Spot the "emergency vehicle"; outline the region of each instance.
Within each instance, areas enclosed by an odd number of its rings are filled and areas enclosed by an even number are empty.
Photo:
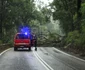
[[[31,48],[34,44],[35,45],[35,49],[37,52],[36,41],[34,37],[31,33],[31,32],[30,28],[26,27],[23,27],[18,34],[17,32],[14,38],[14,51],[18,50],[18,48],[29,48],[27,49],[31,50]]]
[[[15,51],[19,48],[29,48],[27,49],[31,50],[31,40],[29,36],[28,37],[27,33],[17,33],[14,38],[14,51]]]

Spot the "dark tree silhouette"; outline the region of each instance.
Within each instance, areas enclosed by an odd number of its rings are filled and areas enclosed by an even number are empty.
[[[2,39],[2,27],[3,17],[3,13],[2,15],[3,11],[3,2],[5,1],[1,0],[0,3],[0,39]]]
[[[81,22],[81,17],[82,15],[80,11],[81,5],[81,0],[77,0],[77,22],[78,20],[77,24],[77,28],[80,32],[81,30],[81,25],[80,22],[81,24],[80,20]]]

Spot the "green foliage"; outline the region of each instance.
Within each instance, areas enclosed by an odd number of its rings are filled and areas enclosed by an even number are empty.
[[[85,33],[80,34],[82,33],[80,33],[76,30],[72,32],[69,32],[67,37],[66,40],[66,44],[72,43],[71,44],[74,46],[72,47],[76,46],[74,47],[79,47],[81,48],[85,46]],[[80,46],[81,46],[82,47],[80,47]]]
[[[80,23],[81,28],[81,32],[80,32],[77,30],[73,31],[68,33],[66,40],[66,43],[69,44],[69,43],[73,44],[73,48],[75,46],[79,49],[83,51],[84,51],[85,47],[85,3],[82,3],[81,6],[81,10],[80,10],[82,14],[81,21],[81,25]],[[80,22],[77,20],[77,16],[78,16],[76,12],[73,18],[74,21],[76,26],[74,27],[77,27],[76,23],[77,25],[78,23],[76,21]]]
[[[0,44],[2,44],[2,41],[0,39]]]
[[[75,15],[73,17],[74,23],[77,19],[77,13],[75,13]]]
[[[59,36],[57,34],[53,33],[49,33],[48,39],[45,40],[46,44],[49,44],[49,46],[52,45],[57,45],[57,44],[59,40]]]
[[[52,4],[54,4],[51,6],[55,6],[55,12],[53,12],[53,16],[55,20],[58,19],[59,19],[61,23],[60,24],[61,27],[66,34],[68,34],[68,32],[75,30],[74,24],[75,26],[74,21],[75,17],[74,16],[76,12],[77,8],[76,6],[77,4],[77,0],[70,0],[72,1],[66,0],[54,0]]]
[[[41,9],[42,14],[43,12],[44,17],[44,21],[49,22],[50,21],[50,17],[52,13],[51,10],[52,9],[48,9],[44,7],[44,8]]]
[[[85,3],[82,3],[81,8],[82,15],[81,24],[82,29],[81,36],[81,41],[84,46],[85,46],[84,43],[85,45]]]
[[[81,4],[82,8],[81,6],[81,11],[84,16],[85,12],[85,3],[83,3]]]
[[[18,27],[24,25],[22,26],[27,25],[28,25],[32,27],[34,26],[35,27],[40,27],[40,24],[46,24],[47,20],[46,16],[48,16],[43,14],[49,14],[47,15],[51,14],[48,12],[48,13],[43,11],[42,9],[42,11],[38,11],[36,7],[35,8],[34,0],[10,0],[12,1],[8,0],[0,0],[0,15],[2,15],[2,17],[0,17],[0,21],[3,21],[1,22],[0,23],[0,29],[1,27],[0,33],[0,37],[2,34],[2,41],[4,42],[8,42],[10,39],[10,34],[12,39],[12,35],[16,34],[14,33],[18,31],[17,29],[20,28]],[[47,11],[47,8],[44,9]]]
[[[82,27],[85,23],[85,3],[82,3],[81,8],[82,17],[81,22],[82,20]]]
[[[75,46],[79,46],[81,43],[80,35],[78,31],[76,30],[72,32],[69,32],[67,38],[66,37],[66,42],[67,44],[71,43],[75,45]]]

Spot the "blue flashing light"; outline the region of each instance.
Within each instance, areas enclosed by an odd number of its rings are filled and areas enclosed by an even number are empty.
[[[20,29],[20,32],[25,34],[26,35],[30,36],[31,35],[31,31],[30,27],[24,27]]]
[[[25,34],[26,35],[28,35],[26,31]]]

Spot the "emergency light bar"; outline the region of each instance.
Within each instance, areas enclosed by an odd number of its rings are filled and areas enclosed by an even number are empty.
[[[24,33],[26,35],[30,35],[31,33],[31,29],[28,27],[24,27],[22,28],[21,29],[21,33]]]

